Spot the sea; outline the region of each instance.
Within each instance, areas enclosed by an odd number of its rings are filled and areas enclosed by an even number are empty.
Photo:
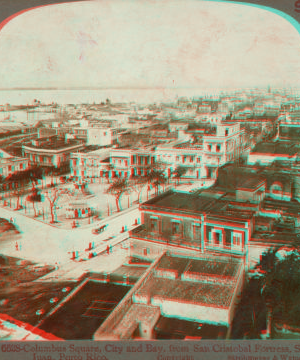
[[[87,104],[100,103],[108,99],[112,102],[131,102],[141,104],[146,104],[164,102],[175,101],[180,97],[189,97],[217,96],[221,92],[217,89],[213,89],[207,90],[190,88],[172,89],[157,88],[153,89],[69,89],[61,90],[53,89],[29,89],[0,90],[0,105],[10,104],[11,105],[32,105],[35,99],[45,104],[57,103],[60,104]]]

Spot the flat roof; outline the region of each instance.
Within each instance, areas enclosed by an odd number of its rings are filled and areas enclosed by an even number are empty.
[[[262,177],[254,176],[247,174],[243,175],[245,176],[237,175],[237,179],[235,187],[239,190],[254,190],[263,185],[265,181]]]
[[[125,286],[99,282],[90,280],[77,292],[55,312],[43,321],[40,328],[57,336],[67,340],[75,340],[92,339],[95,332],[118,304],[121,299],[123,298],[130,288],[129,286]]]
[[[242,264],[241,260],[237,258],[229,258],[218,256],[204,256],[201,258],[192,258],[176,256],[164,255],[156,266],[152,271],[148,279],[136,292],[136,296],[149,297],[151,298],[156,297],[175,301],[197,303],[206,306],[225,307],[229,307],[235,288],[235,282],[231,280],[237,277],[241,268]],[[183,271],[182,275],[186,276],[192,273],[200,278],[196,280],[184,278],[166,278],[160,275],[156,276],[156,271],[163,268]],[[220,277],[224,278],[224,282],[219,281]],[[188,265],[186,270],[183,268]]]
[[[35,145],[31,142],[24,143],[24,146],[35,149],[59,150],[60,149],[67,148],[78,145],[83,145],[80,141],[74,140],[70,140],[66,141],[63,139],[53,139],[49,138],[51,139],[40,141],[37,140],[37,145]]]
[[[147,201],[141,205],[141,208],[149,207],[153,206],[161,208],[170,209],[174,209],[192,212],[201,212],[209,208],[215,204],[215,199],[208,197],[201,197],[198,195],[190,194],[182,192],[177,192],[169,191],[159,196]]]
[[[226,326],[216,325],[193,321],[175,318],[161,316],[156,324],[154,329],[156,334],[156,339],[185,339],[186,337],[190,337],[200,339],[225,339],[228,328]]]
[[[166,299],[172,301],[189,302],[195,304],[207,306],[223,307],[228,308],[232,298],[235,286],[231,284],[214,284],[196,281],[183,281],[179,279],[170,279],[159,277],[153,275],[148,278],[146,283],[136,292],[136,296],[140,296],[144,297],[150,296],[151,298],[156,297]]]
[[[218,199],[214,196],[209,196],[209,194],[205,194],[202,196],[201,192],[197,193],[175,192],[172,190],[145,202],[141,206],[142,210],[150,209],[153,207],[158,208],[164,211],[167,211],[171,209],[175,212],[174,216],[176,216],[176,210],[180,213],[181,212],[194,213],[198,214],[203,212],[208,213],[210,218],[218,217],[229,218],[233,216],[235,217],[231,221],[249,219],[253,216],[253,212],[247,210],[243,211],[239,209],[229,208],[230,202],[222,198]]]
[[[278,211],[278,210],[293,214],[299,214],[300,212],[300,203],[297,201],[289,201],[277,200],[269,198],[265,199],[264,199],[261,205],[261,209]]]
[[[179,274],[180,275],[187,267],[190,261],[188,258],[183,258],[171,256],[164,256],[160,261],[156,267],[156,270],[176,270]]]
[[[256,146],[251,152],[252,153],[273,154],[282,154],[291,156],[292,155],[296,154],[299,150],[299,146],[293,143],[288,144],[285,142],[273,142],[271,143],[261,143]]]
[[[278,231],[257,231],[252,234],[250,241],[252,243],[259,243],[263,245],[267,245],[268,244],[272,246],[281,246],[294,243],[295,241],[299,241],[300,235],[295,233]]]

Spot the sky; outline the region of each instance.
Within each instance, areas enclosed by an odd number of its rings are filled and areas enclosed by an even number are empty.
[[[300,83],[300,34],[286,19],[271,12],[254,7],[239,4],[189,0],[185,1],[140,1],[99,0],[48,6],[29,11],[11,20],[0,32],[0,88],[22,87],[27,88],[90,88],[113,89],[177,89],[234,88],[270,86],[279,87],[298,87]]]

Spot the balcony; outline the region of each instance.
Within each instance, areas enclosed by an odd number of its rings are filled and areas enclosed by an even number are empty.
[[[175,235],[171,236],[168,238],[163,236],[163,234],[155,232],[151,232],[146,229],[144,225],[139,225],[141,226],[137,227],[131,231],[129,233],[132,238],[140,239],[144,240],[148,240],[157,242],[161,242],[163,244],[183,247],[196,250],[195,249],[199,250],[201,245],[201,243],[200,239],[197,239],[193,240],[187,239],[179,235]]]

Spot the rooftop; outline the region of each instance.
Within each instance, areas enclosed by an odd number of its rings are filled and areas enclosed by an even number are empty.
[[[269,210],[279,211],[285,213],[296,214],[297,216],[300,212],[300,203],[297,201],[289,201],[277,200],[269,198],[267,198],[262,202],[261,207],[262,209]]]
[[[256,146],[252,151],[252,153],[274,154],[279,154],[291,156],[296,154],[298,152],[299,148],[300,147],[293,143],[279,142],[272,142],[268,143],[261,143]]]
[[[30,148],[36,149],[57,150],[58,150],[75,146],[82,145],[84,145],[79,141],[71,139],[66,141],[67,140],[57,137],[50,137],[47,139],[42,139],[39,141],[33,141],[25,143],[23,144],[26,146]]]
[[[55,312],[45,319],[41,325],[40,328],[57,336],[67,340],[73,340],[77,339],[81,340],[86,339],[92,339],[94,333],[113,310],[131,287],[126,286],[102,283],[98,281],[90,280],[81,287],[79,287],[77,292]]]
[[[180,319],[161,316],[159,320],[155,326],[156,338],[159,339],[184,339],[188,337],[200,339],[225,339],[227,331],[227,327],[210,324],[208,324]]]
[[[196,303],[208,306],[223,307],[229,307],[233,294],[235,286],[231,284],[214,284],[195,281],[183,281],[179,279],[169,279],[158,277],[152,275],[142,287],[137,291],[136,296],[148,297],[152,298],[154,297],[166,299],[172,301],[189,302],[194,304]]]
[[[241,260],[237,258],[228,258],[220,256],[205,256],[198,258],[191,258],[176,256],[164,255],[154,269],[145,283],[136,291],[136,300],[140,297],[156,297],[175,301],[197,303],[207,306],[225,307],[229,307],[234,292],[235,284],[234,279],[237,279],[242,265]],[[177,270],[182,275],[175,279],[162,276],[161,271],[157,277],[156,272],[163,269],[166,270]]]
[[[197,212],[201,212],[207,210],[212,207],[215,203],[215,198],[205,197],[201,197],[198,195],[191,194],[178,192],[168,191],[163,194],[143,203],[141,206],[142,208],[155,206],[156,207],[168,209],[176,209],[180,211]]]
[[[263,178],[256,176],[250,176],[245,174],[245,176],[241,176],[243,175],[238,176],[235,186],[237,189],[242,190],[254,190],[261,186],[265,183],[265,180]]]
[[[261,231],[257,231],[252,234],[250,241],[252,243],[261,243],[264,245],[269,244],[272,246],[281,246],[291,244],[299,241],[300,235],[295,233],[278,231],[267,231],[259,232]]]

